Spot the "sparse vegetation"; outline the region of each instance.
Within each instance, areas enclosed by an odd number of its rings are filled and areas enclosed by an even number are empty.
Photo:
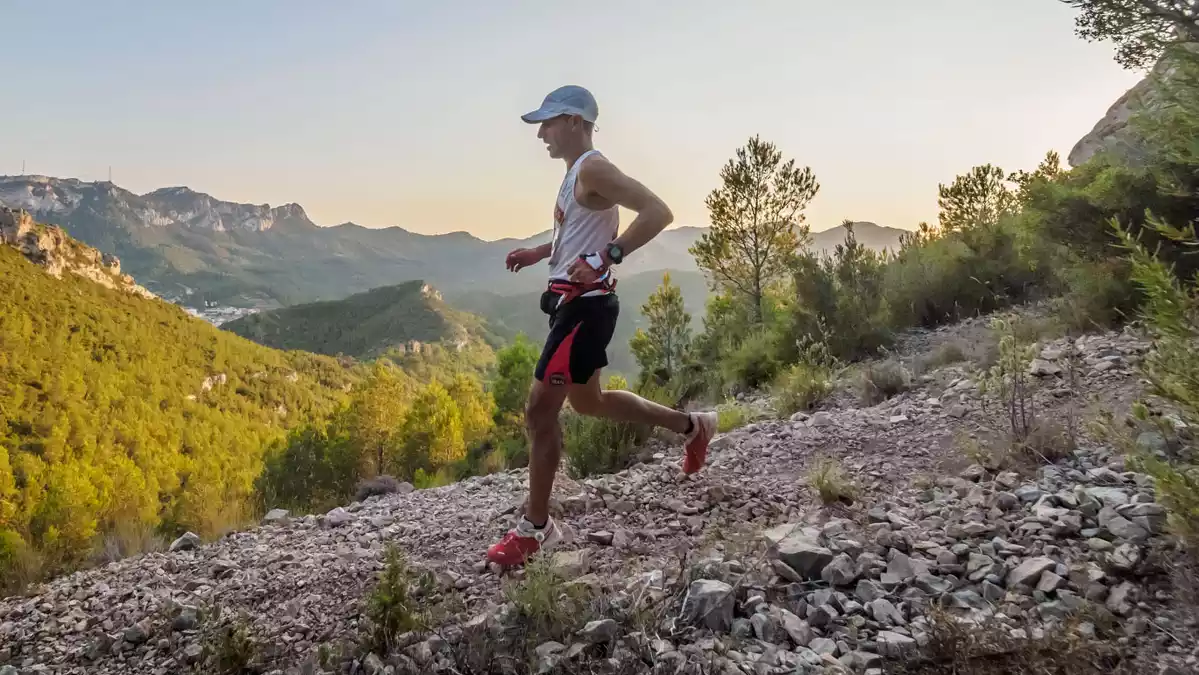
[[[389,545],[385,551],[384,568],[367,599],[364,613],[369,622],[368,643],[375,654],[388,655],[395,645],[397,637],[405,632],[427,627],[424,613],[418,602],[417,597],[428,593],[433,583],[431,574],[414,574],[403,556],[394,545]]]
[[[562,414],[563,440],[563,450],[569,474],[577,478],[606,473],[614,473],[625,468],[630,464],[643,443],[648,439],[653,429],[646,425],[614,421],[599,417],[584,416],[568,409]],[[611,376],[606,386],[607,389],[628,389],[627,382],[618,376]],[[643,389],[639,393],[653,398],[651,390]]]
[[[901,659],[894,672],[901,675],[955,675],[966,673],[973,675],[1132,675],[1137,672],[1128,651],[1116,642],[1117,635],[1106,629],[1103,621],[1089,622],[1089,628],[1095,632],[1095,637],[1086,637],[1079,629],[1085,617],[1073,617],[1062,626],[1043,629],[1029,625],[1023,627],[1023,636],[1013,635],[1012,628],[993,620],[986,620],[980,625],[961,622],[948,610],[934,606],[929,613],[928,644]],[[1039,640],[1027,636],[1038,630],[1043,630],[1045,636]]]
[[[585,584],[570,584],[553,566],[551,557],[540,557],[530,561],[525,567],[523,579],[507,587],[505,593],[507,600],[514,605],[516,612],[515,622],[532,647],[550,640],[569,642],[574,631],[593,617],[590,605],[592,590]]]
[[[732,430],[743,426],[748,423],[750,416],[750,412],[746,406],[734,402],[722,405],[717,407],[718,421],[718,431],[722,433],[726,433]]]
[[[890,359],[885,361],[867,364],[861,373],[859,380],[859,397],[864,406],[875,405],[893,397],[907,390],[911,384],[911,375],[901,362],[895,359]]]
[[[774,403],[776,411],[781,415],[790,415],[800,411],[810,411],[831,394],[834,388],[836,376],[840,369],[840,363],[829,354],[827,347],[824,343],[801,338],[797,350],[801,356],[799,361],[780,374],[773,385]]]
[[[216,606],[212,615],[201,627],[201,638],[202,650],[200,659],[194,664],[194,673],[214,673],[218,675],[259,675],[264,672],[261,646],[252,638],[246,617],[242,615],[233,618],[226,622],[222,622],[220,607]]]
[[[857,494],[857,490],[853,482],[846,474],[837,460],[831,457],[823,457],[818,459],[809,471],[807,481],[810,487],[815,491],[821,502],[827,505],[839,503],[852,504]]]
[[[999,336],[999,361],[985,373],[978,383],[984,406],[991,395],[995,398],[1006,415],[1012,444],[1022,444],[1029,437],[1036,423],[1036,418],[1029,369],[1036,352],[1035,345],[1020,340],[1015,332],[1011,320],[994,319],[991,326]]]
[[[965,362],[967,358],[965,351],[960,343],[954,341],[941,343],[927,358],[922,361],[920,370],[925,371],[929,371],[957,363]]]

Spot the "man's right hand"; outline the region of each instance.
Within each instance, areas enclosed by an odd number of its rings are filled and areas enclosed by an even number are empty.
[[[544,257],[539,249],[521,248],[512,251],[507,255],[506,262],[507,269],[513,272],[517,272],[521,269],[540,262]]]

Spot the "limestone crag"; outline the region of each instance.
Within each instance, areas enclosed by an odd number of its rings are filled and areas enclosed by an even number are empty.
[[[0,244],[15,248],[30,261],[42,267],[52,276],[60,278],[65,271],[110,288],[122,290],[149,298],[156,297],[151,292],[137,284],[131,276],[121,273],[120,261],[115,255],[101,253],[97,250],[75,241],[60,228],[36,223],[26,211],[0,207]]]
[[[760,420],[715,439],[706,469],[692,478],[680,475],[678,442],[657,441],[646,450],[641,462],[617,474],[578,480],[560,477],[552,508],[567,537],[549,564],[571,582],[607,596],[613,616],[597,616],[573,635],[536,644],[532,672],[691,673],[763,674],[884,672],[883,668],[929,642],[935,610],[965,624],[990,627],[1013,640],[1038,640],[1060,628],[1091,636],[1112,621],[1147,659],[1140,673],[1191,672],[1199,665],[1194,625],[1175,617],[1159,558],[1165,520],[1151,478],[1131,471],[1109,447],[1084,439],[1061,460],[1026,471],[977,465],[959,448],[958,438],[985,438],[1003,425],[1002,411],[982,407],[972,367],[957,363],[916,376],[913,388],[879,405],[862,407],[843,392],[815,413]],[[462,658],[511,646],[518,617],[506,593],[523,573],[487,566],[482,553],[516,518],[527,482],[525,471],[509,471],[434,489],[404,489],[313,516],[270,512],[262,525],[206,544],[185,535],[168,552],[148,554],[56,579],[27,596],[0,601],[0,662],[19,671],[81,674],[213,672],[205,636],[231,616],[244,615],[267,673],[464,673]],[[1045,343],[1037,355],[1059,371],[1034,377],[1036,409],[1057,420],[1085,401],[1110,410],[1124,409],[1138,390],[1135,366],[1149,345],[1130,331]],[[433,635],[403,634],[394,653],[340,656],[335,646],[364,629],[363,602],[380,570],[386,543],[398,545],[412,565],[433,573],[435,585],[420,601],[455,608]],[[817,456],[835,456],[859,491],[853,506],[822,507],[814,498],[808,472]],[[976,322],[920,335],[904,343],[925,350],[980,330]],[[1091,618],[1069,622],[1084,607]],[[649,614],[649,624],[627,619]]]

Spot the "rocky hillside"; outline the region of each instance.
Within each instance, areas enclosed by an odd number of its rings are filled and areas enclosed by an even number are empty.
[[[980,451],[1006,427],[1003,411],[981,405],[975,364],[968,360],[923,369],[910,389],[876,406],[863,406],[846,390],[815,413],[763,419],[717,438],[707,470],[690,479],[679,474],[679,444],[662,439],[625,472],[581,481],[560,477],[554,510],[570,536],[560,552],[524,570],[499,570],[483,563],[483,551],[518,514],[527,476],[521,471],[489,475],[439,489],[401,490],[318,515],[270,513],[262,526],[201,546],[184,536],[166,552],[133,558],[55,580],[27,596],[0,601],[0,672],[113,673],[216,672],[217,658],[249,660],[271,673],[473,673],[478,672],[829,673],[938,672],[1010,672],[1002,655],[936,671],[924,656],[967,659],[967,650],[998,645],[1002,654],[1060,660],[1062,673],[1187,673],[1199,666],[1195,621],[1185,621],[1162,572],[1164,512],[1147,477],[1130,471],[1112,449],[1085,436],[1053,462],[1023,462]],[[1148,345],[1130,331],[1046,343],[1032,369],[1035,404],[1043,419],[1066,420],[1092,410],[1123,411],[1139,393],[1135,365]],[[401,633],[390,654],[348,648],[368,627],[366,603],[390,543],[398,546],[414,569],[431,572],[431,585],[413,591],[412,603],[431,612],[434,634]],[[949,362],[993,338],[978,321],[908,338],[903,358],[908,364]],[[822,507],[815,489],[843,487],[848,479],[856,496]],[[990,642],[953,642],[961,627],[987,631]],[[1094,636],[1135,655],[1122,660],[1086,641]],[[246,631],[221,640],[217,628],[238,619]],[[821,458],[836,458],[845,478],[836,477]],[[1161,440],[1148,433],[1138,441],[1151,446]]]
[[[79,276],[109,288],[126,291],[148,298],[154,298],[153,294],[136,283],[130,275],[122,274],[120,261],[114,255],[104,254],[67,236],[61,228],[36,223],[26,211],[0,207],[0,245],[6,245],[16,249],[28,260],[42,267],[53,277],[60,278],[64,272]]]
[[[165,188],[139,195],[113,184],[42,176],[0,176],[0,205],[28,210],[38,221],[61,226],[70,235],[103,252],[121,257],[128,271],[158,295],[198,308],[211,301],[223,305],[274,307],[341,298],[375,288],[421,279],[448,293],[481,289],[502,294],[541,292],[544,278],[534,270],[515,276],[503,267],[504,256],[514,247],[539,245],[550,239],[548,231],[522,240],[485,241],[464,232],[422,236],[398,227],[368,228],[349,223],[324,228],[314,223],[297,203],[275,207],[228,202],[184,187]],[[621,267],[622,276],[661,270],[696,270],[687,249],[704,229],[682,226],[663,233]],[[875,226],[877,238],[861,229],[858,238],[869,246],[896,244],[900,230]],[[816,235],[816,249],[842,242],[845,233],[835,228]]]
[[[452,309],[444,303],[439,291],[419,280],[403,284],[375,289],[340,300],[305,304],[259,313],[223,324],[222,328],[269,347],[287,350],[295,349],[334,356],[343,355],[366,359],[378,357],[389,351],[420,350],[422,343],[442,343],[459,351],[470,343],[481,343],[492,338],[481,318]]]

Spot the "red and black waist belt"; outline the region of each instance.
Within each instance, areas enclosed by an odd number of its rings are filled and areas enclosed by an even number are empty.
[[[556,305],[560,306],[576,298],[595,291],[613,292],[617,281],[609,274],[602,280],[589,283],[580,283],[563,280],[551,280],[548,285],[547,292],[558,297]]]

